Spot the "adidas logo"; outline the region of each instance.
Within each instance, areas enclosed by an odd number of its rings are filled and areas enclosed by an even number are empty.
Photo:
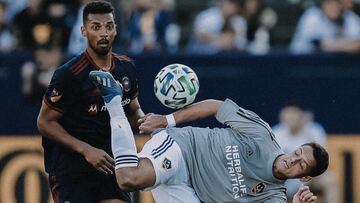
[[[98,76],[96,77],[99,84],[103,84],[102,85],[107,87],[111,87],[111,83],[109,78],[101,78]]]

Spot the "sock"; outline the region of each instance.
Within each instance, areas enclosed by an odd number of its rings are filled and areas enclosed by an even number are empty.
[[[135,141],[131,127],[128,121],[121,104],[121,96],[116,96],[109,102],[105,102],[105,105],[108,111],[110,116],[111,132],[111,138],[112,150],[115,161],[115,170],[119,168],[126,167],[136,167],[138,164],[138,159]]]

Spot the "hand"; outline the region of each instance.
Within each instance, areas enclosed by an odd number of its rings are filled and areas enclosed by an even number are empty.
[[[299,189],[295,195],[294,195],[293,199],[293,203],[315,203],[317,199],[317,198],[310,190],[308,186],[301,185]]]
[[[138,120],[139,125],[140,123],[139,130],[140,134],[149,134],[151,133],[158,128],[163,128],[167,127],[167,121],[165,116],[151,113],[144,116],[144,117]]]
[[[84,150],[83,155],[87,162],[88,162],[94,167],[98,170],[106,174],[113,174],[114,165],[115,163],[112,157],[111,157],[103,150],[90,146]]]

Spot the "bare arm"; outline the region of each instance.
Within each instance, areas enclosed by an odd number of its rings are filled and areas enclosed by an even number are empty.
[[[83,155],[85,159],[97,169],[105,173],[112,173],[112,169],[114,164],[114,160],[104,151],[93,147],[87,143],[80,140],[72,136],[60,125],[58,121],[62,116],[62,114],[52,109],[43,101],[40,111],[37,122],[38,128],[41,134],[46,137],[59,143]]]
[[[191,105],[181,109],[173,113],[176,124],[179,124],[193,121],[205,118],[211,116],[215,116],[220,106],[224,102],[217,100],[212,100],[208,99],[210,100],[205,100]],[[164,115],[147,114],[144,118],[137,121],[142,124],[139,126],[140,133],[149,133],[153,132],[156,128],[165,128],[168,124],[166,119]]]
[[[179,110],[173,113],[176,123],[179,124],[197,120],[212,116],[215,116],[220,106],[223,102],[218,100],[203,100],[205,101],[198,102],[189,106]]]
[[[154,185],[156,180],[156,176],[154,168],[150,160],[146,158],[141,158],[140,157],[139,162],[137,167],[128,167],[120,168],[116,170],[116,178],[119,186],[121,190],[130,192],[144,189],[150,187]]]
[[[131,100],[131,102],[129,106],[130,112],[128,116],[128,120],[131,126],[131,128],[137,130],[139,126],[138,120],[146,115],[144,113],[142,110],[139,103],[138,98],[134,98],[136,99]]]

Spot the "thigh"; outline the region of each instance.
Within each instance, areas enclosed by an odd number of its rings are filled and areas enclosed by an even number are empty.
[[[50,187],[54,203],[68,203],[72,202],[81,203],[94,203],[96,202],[95,197],[93,192],[92,184],[88,184],[87,182],[77,181],[67,180],[53,176],[51,176],[49,180],[50,182]]]
[[[139,153],[139,157],[144,157],[150,159],[153,165],[156,175],[156,182],[154,186],[148,189],[152,189],[162,184],[176,184],[185,183],[188,181],[187,174],[187,170],[186,165],[181,152],[180,148],[176,142],[167,133],[165,129],[153,135],[151,139],[144,145],[143,150]]]
[[[187,167],[180,148],[176,142],[167,133],[165,129],[153,135],[153,137],[144,145],[143,149],[139,154],[140,157],[145,157],[151,160],[156,174],[156,181],[155,185],[147,190],[151,190],[154,198],[157,203],[200,203],[200,201],[196,195],[194,189],[191,187]]]
[[[71,177],[73,178],[57,178],[54,176],[50,177],[50,182],[51,192],[53,197],[54,203],[65,203],[69,202],[82,203],[98,203],[104,200],[114,202],[122,203],[131,202],[130,194],[125,192],[121,191],[117,185],[116,180],[114,175],[110,176],[111,175],[96,174],[77,178]]]
[[[131,198],[130,193],[122,191],[118,186],[115,175],[102,175],[102,176],[98,178],[97,184],[94,192],[98,194],[98,202],[105,203],[129,203],[131,202]]]

